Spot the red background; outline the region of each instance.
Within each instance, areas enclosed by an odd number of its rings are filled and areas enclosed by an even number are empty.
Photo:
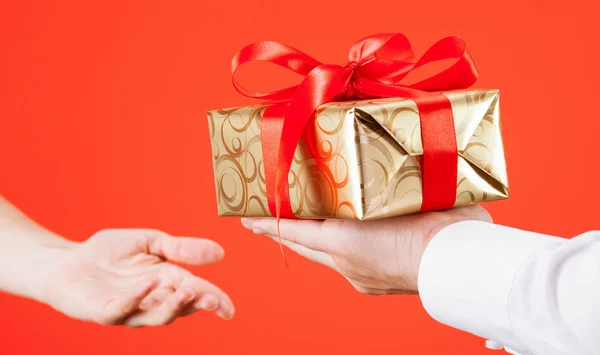
[[[238,308],[235,319],[226,323],[207,313],[185,318],[166,328],[136,330],[105,327],[71,320],[41,304],[0,294],[0,355],[34,354],[268,354],[375,353],[388,354],[485,354],[482,339],[437,324],[424,312],[417,296],[366,296],[356,293],[339,275],[287,253],[291,268],[285,269],[275,243],[245,231],[236,219],[217,218],[206,110],[251,103],[236,93],[230,83],[230,59],[246,43],[268,39],[278,40],[304,50],[324,62],[344,63],[347,50],[354,40],[376,32],[404,32],[420,52],[443,36],[457,34],[465,37],[482,75],[477,87],[501,89],[503,127],[512,193],[510,200],[487,205],[497,223],[568,237],[597,227],[598,174],[598,97],[597,12],[593,0],[537,4],[533,1],[316,1],[194,1],[159,2],[139,1],[94,2],[82,1],[1,1],[0,10],[0,193],[42,224],[72,239],[82,240],[103,227],[155,227],[176,234],[204,236],[218,240],[228,251],[224,263],[194,270],[228,291]]]

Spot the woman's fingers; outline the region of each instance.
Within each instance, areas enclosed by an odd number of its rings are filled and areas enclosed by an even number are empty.
[[[182,315],[190,314],[200,310],[213,311],[222,318],[229,319],[233,317],[235,310],[234,306],[228,295],[218,287],[208,281],[194,275],[180,268],[177,267],[173,268],[169,268],[170,271],[164,273],[164,278],[172,281],[167,281],[164,286],[151,293],[141,304],[140,309],[142,311],[159,306],[165,301],[174,290],[185,288],[190,289],[196,296],[193,302],[187,305]]]
[[[227,304],[221,305],[220,297],[212,294],[204,293],[206,294],[197,294],[193,301],[185,304],[179,311],[177,315],[179,317],[183,317],[194,313],[201,310],[205,311],[214,312],[221,317],[227,319],[231,318],[231,312]],[[139,307],[139,312],[149,312],[157,308],[161,307],[164,303],[168,301],[175,292],[171,287],[163,287],[155,290],[142,301]]]
[[[222,247],[214,241],[206,239],[193,237],[175,237],[159,230],[149,229],[107,229],[99,232],[94,235],[96,240],[100,237],[105,238],[104,247],[110,247],[111,242],[120,247],[117,249],[110,248],[111,257],[128,257],[135,254],[142,253],[157,256],[163,259],[186,264],[198,265],[214,263],[220,261],[224,256],[224,251]]]
[[[230,319],[233,317],[235,310],[234,306],[228,295],[216,286],[209,282],[201,278],[190,275],[181,284],[182,287],[188,287],[194,291],[198,295],[202,295],[193,304],[196,310],[214,310],[217,315],[224,319]]]
[[[285,239],[281,239],[282,244],[298,254],[314,262],[324,265],[333,269],[335,269],[335,265],[331,256],[325,252],[313,250],[306,247],[302,245],[294,243]],[[267,234],[267,236],[276,242],[279,242],[279,238],[274,235]]]
[[[193,313],[199,310],[214,311],[219,307],[220,303],[219,297],[211,294],[206,294],[202,295],[197,295],[195,301],[191,304],[187,306],[183,313],[185,315]],[[175,292],[171,287],[163,287],[155,290],[142,301],[139,307],[139,310],[144,311],[157,307],[164,303],[167,298]]]
[[[129,291],[118,297],[111,298],[104,306],[97,320],[98,323],[108,325],[117,324],[121,323],[124,319],[137,310],[141,302],[154,290],[160,285],[160,278],[156,277],[150,277],[136,285]]]
[[[217,296],[209,294],[206,294],[198,300],[193,306],[192,309],[195,311],[199,310],[212,311],[216,311],[221,305],[220,299]]]
[[[190,315],[200,310],[208,311],[210,312],[217,311],[220,305],[219,300],[216,296],[208,294],[201,297],[200,299],[189,305],[181,312],[180,316],[183,317]]]
[[[313,250],[325,252],[331,251],[331,235],[327,235],[322,232],[322,221],[312,220],[290,220],[282,219],[279,226],[280,235],[282,239]],[[277,220],[273,218],[242,218],[242,223],[244,227],[252,231],[256,234],[278,235]]]
[[[139,310],[146,310],[160,306],[171,294],[175,292],[175,289],[169,286],[165,287],[160,287],[155,289],[146,297],[142,301],[139,306]]]
[[[160,256],[168,260],[178,262],[195,265],[202,265],[215,263],[223,259],[224,255],[224,250],[219,244],[211,240],[199,238],[187,237],[175,237],[168,235],[154,235],[150,234],[147,238],[150,252],[155,255]]]
[[[182,288],[167,297],[163,303],[158,307],[136,313],[126,319],[124,324],[129,327],[158,326],[166,325],[172,323],[183,311],[187,305],[191,304],[195,297],[195,293],[190,288]]]
[[[224,255],[224,251],[222,247],[214,241],[207,239],[192,237],[175,237],[159,230],[145,229],[132,229],[128,230],[121,230],[121,232],[129,234],[129,237],[138,236],[138,248],[146,253],[160,257],[170,261],[194,265],[199,265],[215,263],[223,259]]]

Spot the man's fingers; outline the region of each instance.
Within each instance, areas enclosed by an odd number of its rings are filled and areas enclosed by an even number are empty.
[[[313,250],[299,244],[296,244],[285,239],[281,239],[282,244],[298,254],[309,260],[326,266],[331,268],[335,270],[335,265],[331,256],[325,252]],[[267,236],[276,242],[279,242],[279,238],[274,235],[267,234]]]
[[[137,230],[143,234],[141,241],[142,246],[150,254],[164,258],[171,261],[195,265],[211,264],[220,261],[224,256],[224,250],[219,244],[211,240],[199,238],[187,237],[174,237],[160,231],[154,230]]]
[[[159,286],[161,280],[157,277],[151,277],[134,286],[132,290],[119,297],[112,299],[106,304],[97,320],[99,323],[108,325],[121,323],[124,319],[137,310],[141,302],[154,290]]]
[[[331,250],[330,246],[331,242],[328,238],[322,231],[322,221],[312,220],[290,220],[284,219],[280,221],[280,236],[283,239],[308,248],[314,250],[327,252]],[[252,231],[256,234],[261,234],[278,235],[277,220],[273,218],[242,218],[242,223],[244,227]]]
[[[194,300],[195,294],[190,288],[183,288],[178,290],[166,298],[162,305],[156,308],[134,314],[125,320],[125,325],[131,327],[154,326],[160,326],[170,324],[182,313],[186,306]]]

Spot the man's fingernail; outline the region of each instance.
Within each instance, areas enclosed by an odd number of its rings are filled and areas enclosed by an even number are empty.
[[[241,221],[242,225],[246,228],[248,229],[252,229],[252,220],[248,218],[242,218]]]
[[[266,233],[263,229],[256,227],[258,228],[253,228],[253,230],[252,230],[254,234],[266,234]]]

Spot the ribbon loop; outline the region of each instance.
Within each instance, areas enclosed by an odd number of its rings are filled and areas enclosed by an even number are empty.
[[[449,59],[458,59],[453,65],[439,73],[412,85],[412,88],[425,91],[439,91],[461,89],[468,88],[476,82],[478,75],[474,62],[467,50],[466,42],[460,37],[447,37],[437,42],[431,47],[427,51],[415,65],[415,69],[430,63],[437,61]]]
[[[258,93],[247,90],[240,85],[235,79],[235,74],[239,67],[245,63],[259,61],[272,63],[304,76],[308,75],[311,71],[322,63],[304,53],[292,47],[273,41],[264,41],[257,43],[248,45],[238,52],[232,59],[232,82],[237,91],[243,95],[248,97],[272,100],[289,100],[297,90],[299,86],[294,86],[266,93]]]

